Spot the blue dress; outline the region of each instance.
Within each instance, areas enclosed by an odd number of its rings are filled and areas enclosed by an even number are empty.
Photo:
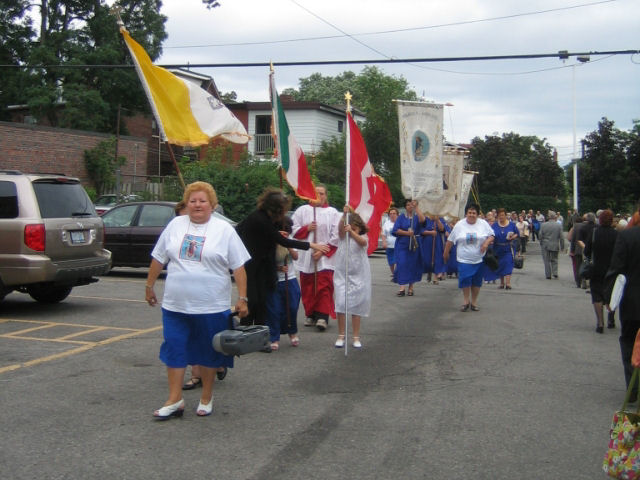
[[[433,244],[434,236],[430,235],[424,236],[420,234],[420,246],[423,271],[425,273],[429,273],[433,272]],[[421,226],[420,233],[427,231],[431,231],[435,230],[435,222],[427,217]]]
[[[414,233],[418,234],[420,229],[418,215],[413,215],[413,222],[402,213],[397,219],[392,230],[392,234],[396,236],[395,253],[396,267],[394,273],[394,281],[400,285],[405,285],[415,283],[421,281],[422,277],[422,266],[420,248],[416,248],[413,252],[409,250],[409,245],[410,237],[404,235],[400,236],[396,235],[397,230],[408,230],[412,224]]]
[[[515,239],[511,241],[507,241],[507,236],[510,232],[515,234],[517,238],[519,236],[517,228],[513,222],[509,221],[508,225],[503,227],[496,221],[492,226],[495,233],[495,237],[493,247],[494,252],[499,261],[499,269],[492,273],[498,277],[500,277],[512,274],[514,261],[513,252],[514,248],[513,243]]]
[[[450,229],[447,224],[444,218],[440,217],[440,222],[444,227],[444,231],[437,231],[435,238],[435,250],[434,273],[437,274],[441,274],[446,273],[447,269],[443,256],[445,243],[446,243],[446,237],[445,232],[450,232]]]

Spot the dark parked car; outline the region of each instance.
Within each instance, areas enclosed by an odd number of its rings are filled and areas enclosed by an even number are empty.
[[[151,260],[151,253],[161,233],[170,220],[174,218],[176,202],[162,201],[147,201],[121,204],[104,213],[102,217],[105,229],[105,248],[112,252],[112,266],[141,267],[148,267]],[[235,222],[214,211],[214,215],[235,226]]]
[[[95,200],[94,205],[96,211],[98,215],[102,215],[118,204],[128,202],[140,201],[143,199],[138,195],[133,194],[127,195],[106,194],[99,197]]]

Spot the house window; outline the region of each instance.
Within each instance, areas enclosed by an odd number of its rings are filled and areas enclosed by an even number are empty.
[[[273,139],[271,135],[271,123],[272,119],[271,115],[256,115],[255,120],[255,136],[254,134],[255,149],[254,153],[258,155],[262,155],[274,151],[274,146]]]
[[[341,133],[343,132],[344,124],[345,123],[341,120],[339,120],[338,123],[338,132]]]

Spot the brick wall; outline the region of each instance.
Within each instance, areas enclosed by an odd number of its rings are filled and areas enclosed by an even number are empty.
[[[87,185],[91,184],[85,166],[84,151],[93,148],[99,143],[111,137],[107,134],[6,122],[0,122],[0,168],[21,170],[26,173],[45,172],[61,173],[79,178]],[[133,175],[135,169],[136,175],[148,175],[147,159],[148,153],[147,139],[139,137],[121,136],[119,141],[118,155],[126,157],[127,161],[121,170],[124,175]]]

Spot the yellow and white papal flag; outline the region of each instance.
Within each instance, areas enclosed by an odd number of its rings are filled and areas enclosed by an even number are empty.
[[[163,139],[174,145],[187,146],[196,146],[206,144],[214,137],[220,136],[234,143],[247,143],[249,138],[245,127],[221,101],[195,83],[182,79],[163,68],[153,65],[145,50],[131,37],[125,28],[121,26],[120,30],[132,56],[137,72],[150,103]]]

